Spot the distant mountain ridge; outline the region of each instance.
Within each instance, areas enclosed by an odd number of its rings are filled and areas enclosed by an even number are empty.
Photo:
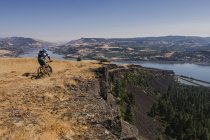
[[[20,37],[16,37],[0,38],[0,56],[18,56],[32,49],[48,48],[55,53],[65,55],[65,58],[76,58],[81,56],[85,59],[90,59],[107,58],[113,60],[135,60],[166,61],[196,62],[205,62],[210,63],[210,37],[186,36],[161,36],[159,37],[147,37],[125,38],[82,38],[75,40],[69,41],[68,43],[58,44],[40,40],[31,38]]]
[[[9,50],[9,52],[6,56],[18,56],[20,54],[24,53],[29,50],[33,49],[42,48],[47,48],[54,45],[52,44],[54,43],[52,43],[45,41],[40,40],[31,38],[19,37],[8,37],[6,38],[0,38],[0,49],[1,51],[5,51],[6,49],[7,53]],[[4,56],[6,55],[2,54]]]
[[[70,45],[86,43],[90,43],[101,44],[105,43],[114,44],[118,43],[122,44],[127,43],[133,44],[131,43],[142,44],[146,42],[156,42],[157,44],[166,43],[191,43],[191,44],[195,43],[199,45],[206,45],[210,44],[210,37],[206,37],[190,36],[162,36],[160,37],[145,37],[127,38],[79,38],[81,39],[71,41],[66,44],[66,45]]]
[[[73,58],[82,57],[85,59],[91,59],[106,58],[112,60],[122,61],[129,60],[157,61],[173,61],[199,63],[204,63],[202,62],[209,63],[210,61],[210,37],[185,36],[163,36],[161,37],[147,37],[125,38],[81,38],[77,40],[73,40],[63,45],[56,46],[52,49],[55,53],[64,54],[68,58]]]
[[[19,37],[9,37],[5,38],[0,38],[0,46],[1,48],[4,44],[5,47],[8,46],[26,47],[30,46],[35,47],[41,47],[48,46],[52,45],[52,43],[45,41],[40,40],[31,38]]]

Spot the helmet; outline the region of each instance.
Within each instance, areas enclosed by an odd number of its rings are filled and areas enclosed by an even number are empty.
[[[44,48],[42,51],[45,53],[48,51]]]

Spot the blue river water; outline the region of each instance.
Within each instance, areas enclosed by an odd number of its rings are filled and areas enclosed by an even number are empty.
[[[137,61],[134,61],[130,62],[121,62],[125,64],[130,64],[130,63],[143,66],[146,67],[161,69],[168,70],[172,70],[174,71],[176,75],[183,75],[189,77],[195,78],[196,79],[205,81],[210,82],[210,66],[205,65],[201,65],[186,63],[181,64],[163,63],[145,62]]]
[[[34,50],[29,50],[23,54],[21,55],[18,56],[20,57],[24,57],[37,58],[39,50],[37,49],[32,49]],[[53,59],[65,59],[63,57],[65,56],[57,54],[56,54],[52,52],[49,50],[47,50],[47,52],[51,57]]]

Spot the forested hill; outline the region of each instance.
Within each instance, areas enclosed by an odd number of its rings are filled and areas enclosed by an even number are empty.
[[[150,115],[156,118],[156,119],[160,119],[166,122],[166,128],[164,133],[163,134],[171,137],[177,139],[191,140],[193,139],[198,140],[196,139],[203,140],[209,140],[210,138],[210,88],[190,86],[186,86],[175,84],[175,85],[168,89],[168,92],[162,96],[158,103],[159,104],[154,104],[151,110]]]

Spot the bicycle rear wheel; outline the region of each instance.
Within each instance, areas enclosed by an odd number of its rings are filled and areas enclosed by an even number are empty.
[[[43,67],[41,66],[37,69],[37,73],[39,77],[40,76],[45,75],[45,71]]]

